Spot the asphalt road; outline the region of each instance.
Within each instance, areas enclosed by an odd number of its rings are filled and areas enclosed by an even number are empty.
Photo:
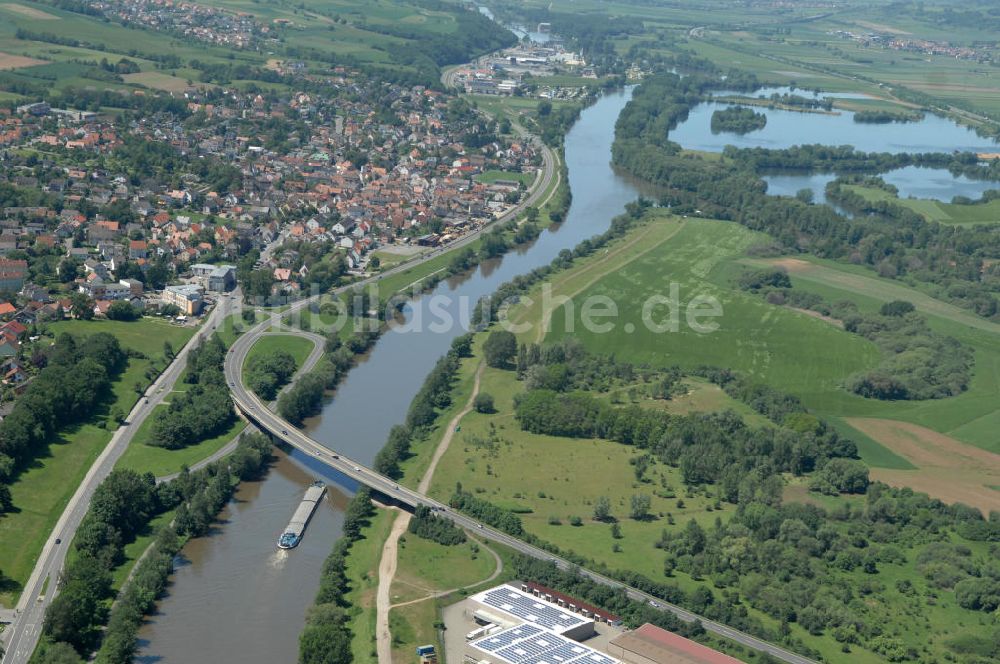
[[[45,610],[56,593],[58,578],[64,564],[68,548],[88,508],[95,489],[111,471],[128,446],[141,423],[168,395],[185,367],[188,353],[209,332],[222,321],[231,309],[226,306],[227,299],[221,299],[202,325],[200,331],[176,354],[175,358],[138,401],[126,418],[126,423],[118,429],[92,466],[65,508],[43,549],[17,605],[15,619],[6,632],[4,664],[25,664],[30,658],[41,634]],[[49,581],[46,593],[41,592],[47,577]]]

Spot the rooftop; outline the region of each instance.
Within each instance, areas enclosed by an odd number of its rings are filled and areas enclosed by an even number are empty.
[[[742,664],[739,660],[654,625],[647,623],[633,631],[622,634],[611,641],[611,645],[636,653],[653,662],[676,664]]]
[[[530,623],[525,623],[472,642],[471,646],[488,653],[498,660],[512,664],[546,664],[550,663],[571,664],[619,664],[617,660],[594,649]]]
[[[562,633],[582,625],[592,622],[590,619],[547,602],[511,586],[503,585],[482,592],[470,598],[477,602],[499,609],[525,622],[531,623],[556,633]]]

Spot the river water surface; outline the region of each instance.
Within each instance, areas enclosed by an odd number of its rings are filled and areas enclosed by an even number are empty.
[[[332,476],[305,454],[277,452],[277,464],[263,481],[243,483],[212,536],[190,542],[181,552],[181,561],[157,610],[140,632],[140,663],[238,662],[249,664],[294,661],[306,611],[313,601],[323,560],[341,533],[344,504],[355,486],[341,476]],[[566,138],[565,153],[574,200],[565,223],[547,229],[532,245],[480,266],[472,275],[443,282],[433,292],[454,298],[447,311],[458,319],[464,306],[469,311],[479,297],[492,293],[501,283],[551,261],[559,252],[607,229],[611,219],[640,194],[633,184],[613,172],[609,163],[615,120],[631,94],[627,91],[607,95],[585,110]],[[319,415],[306,425],[312,436],[331,448],[369,465],[385,441],[391,427],[403,421],[408,405],[437,359],[447,351],[453,338],[466,331],[462,324],[443,331],[409,331],[411,326],[397,325],[383,335],[365,362],[353,369]],[[290,552],[277,553],[275,541],[297,506],[307,485],[317,477],[335,484],[307,528],[303,543]],[[431,320],[428,295],[411,301],[405,312],[406,321]]]

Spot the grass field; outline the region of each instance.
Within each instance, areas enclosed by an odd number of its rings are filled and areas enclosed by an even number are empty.
[[[350,627],[352,634],[351,648],[356,662],[375,661],[375,600],[378,582],[378,570],[383,544],[388,534],[396,512],[380,509],[362,531],[362,538],[354,543],[347,558],[345,574],[350,584],[350,591],[345,595],[345,600],[350,607]]]
[[[154,366],[159,371],[164,367],[163,342],[169,340],[176,351],[193,335],[195,330],[147,318],[134,322],[69,320],[50,323],[46,329],[53,337],[63,332],[80,335],[109,332],[118,338],[123,347],[140,351],[147,355],[147,359],[131,358],[126,369],[112,384],[112,397],[95,412],[90,421],[64,431],[50,444],[47,454],[36,459],[11,485],[12,500],[17,510],[0,518],[0,557],[4,574],[18,585],[18,589],[0,593],[0,605],[13,606],[22,585],[26,581],[41,549],[57,519],[94,461],[110,440],[112,432],[103,426],[110,409],[117,407],[127,414],[139,398],[133,387],[137,382],[145,386],[151,382],[146,376],[147,369]]]
[[[161,404],[143,421],[128,448],[116,465],[119,468],[128,468],[141,473],[150,472],[159,477],[179,472],[184,466],[190,466],[199,461],[212,455],[245,429],[246,421],[237,418],[228,429],[217,436],[177,450],[171,450],[147,444],[155,417],[168,408],[167,404]]]
[[[682,221],[656,213],[650,223],[633,231],[626,239],[557,277],[552,291],[574,290],[575,313],[569,321],[564,309],[553,314],[548,338],[558,338],[574,328],[572,334],[593,351],[656,366],[678,365],[689,368],[704,364],[729,367],[803,398],[808,405],[817,407],[831,398],[854,399],[838,386],[849,374],[875,364],[879,353],[871,343],[802,313],[769,305],[758,297],[735,290],[730,283],[732,262],[759,237],[737,225],[723,222],[690,219]],[[659,333],[642,321],[642,308],[651,296],[671,297],[671,289],[677,292],[678,330]],[[617,303],[618,316],[610,333],[589,331],[580,323],[581,302],[596,296],[609,297]],[[719,325],[715,332],[699,333],[687,325],[688,305],[698,296],[716,298],[723,315],[702,321]],[[668,305],[651,312],[654,324],[664,322]],[[623,262],[612,270],[604,262],[605,256]],[[644,237],[641,243],[629,245],[635,237]]]
[[[493,555],[483,546],[476,544],[479,553],[472,554],[472,542],[455,547],[444,547],[432,542],[407,535],[406,546],[400,548],[397,579],[404,578],[428,588],[443,591],[465,585],[464,590],[394,608],[390,611],[390,627],[392,632],[393,661],[408,661],[418,645],[435,644],[440,653],[445,648],[436,625],[441,619],[441,609],[462,600],[468,595],[510,580],[513,576],[511,565],[512,552],[504,546],[490,544],[489,548],[501,558],[503,568],[497,578],[487,581],[494,573],[496,564]],[[426,555],[428,560],[419,559],[418,553]],[[429,560],[437,561],[438,565],[428,565]],[[455,566],[455,571],[443,569]]]
[[[522,183],[527,186],[531,185],[535,178],[535,173],[528,173],[508,171],[489,170],[475,176],[474,179],[479,182],[490,183],[498,181],[513,181]]]
[[[871,201],[891,201],[908,208],[924,216],[927,220],[949,225],[970,226],[983,224],[991,225],[1000,223],[1000,200],[995,200],[979,205],[966,205],[947,203],[931,199],[899,198],[882,189],[852,185],[848,185],[847,189],[856,193]]]
[[[248,353],[244,363],[244,370],[249,363],[256,358],[266,356],[281,351],[289,353],[295,360],[297,367],[301,367],[314,348],[314,343],[309,339],[299,336],[287,334],[269,334],[262,337],[255,342]]]
[[[742,227],[723,222],[663,217],[658,212],[649,223],[641,225],[594,257],[582,261],[551,279],[549,301],[557,303],[560,296],[573,298],[572,316],[565,316],[570,307],[548,308],[540,288],[509,311],[511,320],[519,324],[536,323],[519,335],[523,341],[559,338],[572,326],[572,335],[593,350],[639,363],[693,367],[703,364],[733,368],[797,396],[857,444],[863,459],[873,467],[901,473],[900,477],[915,477],[919,461],[898,448],[893,438],[856,428],[850,418],[878,418],[912,424],[989,452],[1000,452],[993,432],[1000,423],[1000,412],[994,396],[1000,389],[1000,326],[895,281],[881,279],[860,267],[796,258],[762,261],[743,258],[742,252],[755,238]],[[869,311],[892,299],[912,300],[937,331],[954,336],[975,349],[976,365],[970,389],[955,398],[915,402],[885,402],[858,397],[841,388],[844,378],[879,361],[874,345],[806,313],[767,304],[761,297],[736,290],[734,280],[746,265],[778,264],[788,268],[796,288],[814,291],[830,301],[850,299]],[[681,307],[698,293],[715,296],[723,308],[717,331],[701,335],[685,327],[682,311],[679,331],[657,334],[641,322],[641,305],[650,295],[669,292],[671,284],[677,285]],[[619,307],[612,331],[603,334],[587,330],[581,323],[582,302],[593,296],[609,296]],[[946,500],[967,500],[965,490],[947,491],[948,483],[921,483],[921,487]],[[986,472],[974,482],[979,488],[995,483]],[[550,329],[545,332],[536,322],[550,318]],[[973,501],[977,506],[993,505],[988,501]]]

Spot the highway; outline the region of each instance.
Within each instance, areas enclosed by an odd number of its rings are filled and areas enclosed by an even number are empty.
[[[67,505],[45,544],[18,602],[14,619],[4,635],[8,638],[3,664],[26,664],[34,651],[41,633],[45,610],[56,593],[58,577],[63,567],[68,548],[88,508],[95,489],[108,475],[127,448],[140,425],[167,396],[185,368],[187,356],[191,349],[198,345],[205,334],[223,321],[232,310],[228,299],[222,297],[203,323],[200,329],[176,355],[174,359],[142,396],[127,416],[125,424],[118,428],[79,486]],[[50,580],[43,595],[46,579]]]
[[[523,554],[544,560],[550,560],[563,569],[569,569],[575,565],[550,553],[453,511],[447,506],[374,471],[316,441],[269,409],[259,397],[245,387],[242,381],[242,368],[248,353],[256,341],[267,333],[272,321],[265,321],[252,328],[239,337],[228,352],[225,364],[225,374],[235,405],[262,430],[270,433],[277,439],[313,457],[335,471],[368,487],[397,503],[412,508],[423,505],[450,519],[456,524],[492,541],[503,544]],[[631,587],[592,571],[580,569],[581,574],[599,583],[624,590],[634,600],[646,602],[673,613],[682,620],[689,622],[700,620],[706,630],[753,649],[765,652],[789,664],[816,664],[811,660],[727,626],[701,617],[681,607],[669,604]]]

